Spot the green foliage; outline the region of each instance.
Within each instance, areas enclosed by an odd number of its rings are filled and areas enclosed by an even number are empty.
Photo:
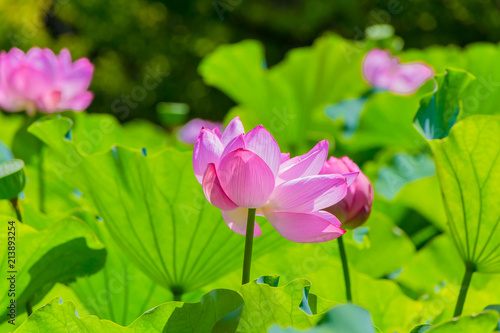
[[[323,108],[328,105],[359,94],[368,89],[363,81],[359,69],[362,59],[360,54],[345,54],[346,49],[353,47],[351,43],[334,35],[327,35],[318,39],[312,47],[290,51],[282,62],[268,70],[264,66],[264,51],[262,45],[255,41],[244,41],[236,44],[221,47],[204,59],[199,68],[200,73],[207,84],[218,87],[240,105],[231,111],[226,119],[239,115],[246,126],[251,128],[261,124],[272,133],[284,151],[295,153],[304,152],[308,147],[307,140],[315,141],[319,138],[329,137],[330,127],[324,124]],[[342,85],[335,84],[342,81]]]
[[[15,294],[18,315],[26,311],[26,302],[33,304],[39,301],[50,289],[57,282],[67,283],[74,281],[76,277],[86,276],[97,272],[104,264],[106,256],[106,251],[90,229],[80,220],[73,218],[68,218],[53,222],[47,230],[39,231],[29,226],[30,220],[25,218],[25,223],[15,222],[15,257],[14,270],[10,265],[13,261],[3,260],[0,266],[3,272],[15,270]],[[2,244],[7,244],[8,234],[6,226],[0,232]],[[0,283],[1,290],[9,290],[10,280],[2,279]],[[8,247],[3,245],[0,251],[0,257],[7,258]],[[7,304],[11,297],[6,292],[2,296],[2,304]],[[7,320],[7,311],[3,309],[0,321],[3,322]],[[7,216],[1,216],[2,221],[16,221]]]
[[[72,142],[64,139],[71,127],[70,119],[56,117],[34,124],[29,130],[46,142],[54,154],[52,162],[57,174],[74,187],[87,194],[98,215],[104,220],[104,224],[126,257],[157,283],[168,289],[176,289],[183,293],[195,290],[238,267],[243,249],[242,236],[233,233],[226,227],[219,210],[206,202],[201,188],[191,171],[192,152],[182,152],[172,149],[163,150],[156,154],[146,156],[143,152],[119,146],[98,154],[87,155],[80,151],[80,142],[75,137]],[[279,246],[281,239],[267,228],[255,243],[257,256],[270,247]]]
[[[461,121],[452,128],[450,135],[442,140],[431,141],[431,145],[435,158],[437,172],[439,177],[451,233],[457,245],[461,256],[465,263],[473,265],[475,270],[482,272],[489,272],[496,273],[500,272],[500,246],[494,233],[499,232],[498,226],[500,221],[497,212],[498,184],[500,180],[500,138],[497,134],[500,130],[500,116],[474,116]]]
[[[462,71],[447,70],[445,75],[436,76],[437,90],[425,98],[421,99],[421,105],[415,117],[415,125],[424,137],[429,140],[436,139],[441,139],[447,136],[451,128],[455,123],[458,116],[462,109],[462,100],[464,96],[464,92],[470,83],[474,79],[469,73]]]

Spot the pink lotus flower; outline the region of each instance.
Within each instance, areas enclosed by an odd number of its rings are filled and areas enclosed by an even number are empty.
[[[178,136],[181,141],[187,144],[194,144],[196,141],[202,128],[205,128],[211,130],[217,129],[221,133],[223,129],[222,123],[218,122],[213,122],[205,120],[199,118],[195,118],[186,123],[179,132]]]
[[[321,175],[338,174],[358,173],[356,180],[348,187],[346,196],[341,201],[326,209],[328,211],[338,217],[341,222],[342,221],[344,228],[353,229],[363,224],[368,218],[370,214],[374,196],[372,184],[368,178],[364,175],[356,164],[346,156],[339,158],[331,157],[325,163],[320,173]]]
[[[324,141],[320,142],[307,154],[290,159],[288,154],[282,154],[277,143],[270,133],[260,125],[246,134],[240,120],[237,116],[228,125],[221,136],[217,130],[202,129],[194,147],[193,162],[195,176],[202,185],[206,197],[211,204],[221,209],[224,220],[230,229],[237,233],[245,235],[248,208],[257,208],[257,215],[265,216],[272,226],[284,237],[291,241],[305,243],[324,242],[340,236],[346,232],[340,228],[341,224],[336,217],[322,209],[329,207],[341,200],[347,194],[347,187],[356,177],[357,173],[342,175],[337,174],[319,175],[328,153],[328,143]],[[254,237],[261,235],[261,229],[255,221]]]
[[[28,114],[34,114],[36,110],[46,113],[51,113],[68,110],[81,111],[87,108],[93,99],[93,93],[87,90],[90,84],[93,75],[94,67],[86,57],[72,62],[70,52],[64,48],[57,57],[50,49],[41,49],[35,46],[26,53],[17,48],[13,48],[7,53],[3,50],[0,55],[0,108],[6,111],[13,112],[26,110]]]
[[[371,85],[376,88],[387,90],[397,94],[411,94],[420,88],[423,83],[434,76],[434,72],[432,68],[425,63],[417,62],[401,64],[397,57],[391,57],[390,52],[376,48],[369,51],[365,57],[363,63],[363,75],[366,81]]]

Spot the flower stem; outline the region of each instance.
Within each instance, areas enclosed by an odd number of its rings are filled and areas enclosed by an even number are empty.
[[[339,247],[339,250],[341,258],[343,270],[345,285],[346,294],[346,298],[348,302],[352,302],[351,285],[348,265],[346,253],[342,237],[338,237],[340,238],[337,238]]]
[[[173,294],[173,301],[182,301],[182,296],[184,292],[183,288],[181,287],[173,286],[172,288],[171,286],[171,291]]]
[[[256,209],[250,208],[248,210],[247,224],[246,228],[245,245],[243,267],[242,280],[242,284],[246,284],[246,283],[250,282],[250,276],[251,262],[253,242]]]
[[[21,211],[19,207],[18,198],[16,197],[11,199],[10,198],[10,203],[11,202],[14,209],[16,213],[17,219],[18,221],[22,222],[22,216]]]
[[[462,314],[463,308],[472,276],[475,270],[473,265],[466,263],[466,269],[464,277],[461,286],[460,292],[458,297],[454,314],[454,317],[460,316]]]

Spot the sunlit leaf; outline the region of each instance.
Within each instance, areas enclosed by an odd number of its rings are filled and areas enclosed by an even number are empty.
[[[54,118],[33,125],[30,130],[45,141],[48,146],[52,148],[53,156],[51,163],[57,174],[83,194],[83,198],[92,202],[98,216],[102,217],[105,225],[125,256],[157,283],[168,289],[181,293],[193,291],[241,266],[244,237],[231,231],[225,224],[219,210],[208,203],[192,171],[192,151],[181,152],[170,148],[155,154],[145,154],[144,150],[134,150],[120,146],[99,154],[87,155],[79,150],[79,142],[64,139],[72,124],[65,118]],[[255,241],[255,256],[281,244],[282,238],[268,227]]]
[[[498,205],[500,174],[500,139],[500,116],[471,116],[454,125],[447,138],[431,141],[431,146],[434,153],[437,172],[439,177],[451,233],[458,247],[460,255],[465,262],[473,265],[476,271],[483,272],[500,272],[500,242],[498,237],[500,220]]]
[[[462,99],[467,88],[474,77],[465,71],[447,70],[444,75],[438,75],[435,77],[436,85],[436,91],[421,100],[421,104],[414,121],[415,126],[424,137],[428,140],[437,139],[441,139],[447,136],[451,128],[455,123],[462,109]]]
[[[106,252],[102,245],[91,230],[81,221],[75,218],[69,218],[56,222],[46,230],[37,231],[25,223],[15,222],[16,251],[14,269],[9,265],[13,263],[7,260],[7,246],[2,246],[0,253],[2,260],[0,267],[3,272],[16,271],[16,297],[17,313],[21,314],[26,311],[26,303],[36,304],[50,289],[56,282],[69,283],[79,276],[84,276],[97,272],[104,264]],[[0,229],[1,244],[7,244],[8,234],[7,227]],[[1,290],[8,290],[10,281],[5,278],[0,281]],[[7,304],[9,300],[8,294],[4,293],[1,297],[2,304]],[[7,320],[6,311],[3,309],[0,322]],[[1,221],[8,221],[15,220],[7,216],[1,216]]]

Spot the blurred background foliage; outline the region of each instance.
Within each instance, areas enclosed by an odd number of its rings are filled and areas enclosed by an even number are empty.
[[[391,24],[405,43],[405,48],[421,48],[436,44],[443,45],[454,44],[460,46],[477,41],[498,42],[500,27],[500,2],[483,0],[402,1],[398,0],[370,1],[337,1],[325,2],[317,0],[270,1],[230,0],[200,1],[106,0],[24,0],[22,1],[0,1],[0,49],[7,50],[14,46],[27,50],[33,46],[49,47],[57,52],[67,46],[75,57],[87,56],[97,67],[91,88],[97,96],[89,108],[90,112],[112,113],[123,122],[138,117],[158,122],[156,109],[159,102],[180,102],[188,104],[191,109],[189,116],[217,120],[221,120],[235,102],[218,90],[205,84],[196,70],[201,59],[220,45],[254,38],[264,43],[266,60],[269,67],[281,61],[286,53],[293,48],[312,45],[313,41],[326,31],[333,31],[346,38],[363,41],[366,27],[375,24]],[[157,84],[143,95],[144,79],[153,72],[159,73]]]

